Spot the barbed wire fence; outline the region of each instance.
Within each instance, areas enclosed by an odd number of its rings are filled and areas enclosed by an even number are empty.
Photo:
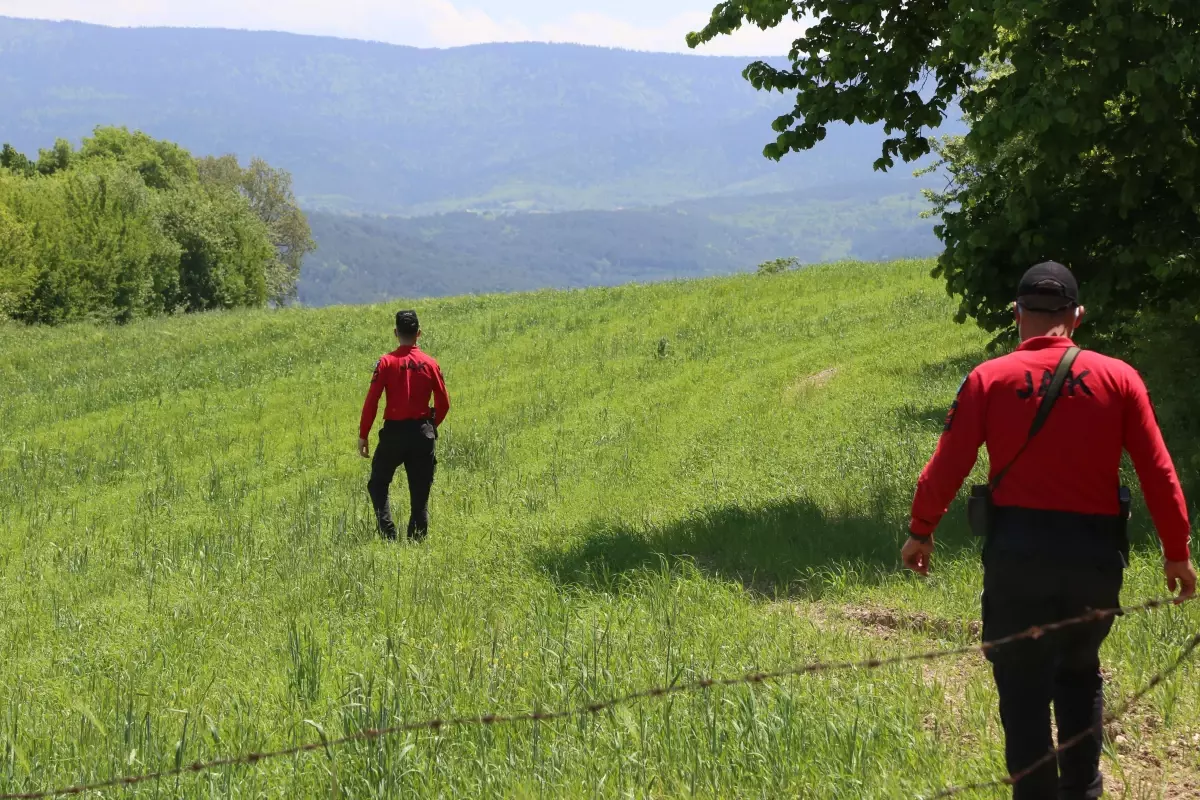
[[[987,781],[948,787],[928,797],[927,800],[941,800],[968,792],[1014,785],[1056,760],[1061,754],[1086,741],[1094,735],[1096,729],[1090,728],[1067,740],[1025,769],[1015,774]],[[1139,690],[1125,699],[1118,707],[1105,714],[1101,725],[1105,727],[1123,717],[1151,692],[1181,668],[1191,657],[1200,645],[1200,633],[1196,633],[1188,642],[1179,656],[1168,667],[1157,673]]]
[[[538,710],[513,714],[496,713],[432,719],[361,731],[347,736],[299,745],[277,750],[254,752],[194,763],[165,770],[40,791],[0,794],[0,800],[44,800],[120,788],[227,767],[255,765],[259,762],[333,748],[407,733],[477,726],[491,726],[555,721],[599,714],[619,706],[686,693],[704,692],[714,688],[760,684],[787,678],[836,671],[869,670],[914,663],[927,663],[972,654],[983,654],[1022,641],[1035,640],[1064,629],[1123,616],[1146,613],[1178,604],[1175,599],[1153,599],[1136,606],[1094,611],[1062,621],[1034,627],[1012,636],[978,644],[906,655],[850,661],[815,662],[774,671],[746,673],[735,677],[705,678],[642,690],[553,712]],[[949,787],[927,796],[927,800],[939,800],[972,791],[978,791],[1015,784],[1094,734],[1091,729],[1065,742],[1023,772],[986,781]],[[1182,667],[1200,646],[1200,631],[1189,640],[1177,658],[1104,718],[1105,726],[1123,716]]]

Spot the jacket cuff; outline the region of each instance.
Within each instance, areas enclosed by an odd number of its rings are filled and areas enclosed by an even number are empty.
[[[1189,543],[1186,539],[1181,542],[1168,545],[1164,542],[1164,556],[1167,561],[1176,562],[1189,561],[1191,557]]]
[[[910,534],[918,538],[927,538],[933,534],[936,526],[923,521],[914,517],[911,519],[909,529]]]

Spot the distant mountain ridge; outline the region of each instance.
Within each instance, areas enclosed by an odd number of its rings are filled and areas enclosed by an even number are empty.
[[[244,158],[255,154],[293,172],[301,202],[313,209],[408,215],[469,209],[551,211],[656,206],[689,199],[786,191],[868,177],[883,134],[870,127],[835,128],[817,150],[772,163],[760,155],[771,135],[770,120],[790,107],[789,98],[754,91],[739,75],[750,59],[647,53],[551,44],[501,44],[437,50],[287,34],[198,29],[129,29],[0,18],[0,138],[28,152],[50,145],[57,136],[77,139],[99,124],[124,125],[179,142],[198,154],[233,152]],[[913,190],[907,169],[883,177],[899,191]]]

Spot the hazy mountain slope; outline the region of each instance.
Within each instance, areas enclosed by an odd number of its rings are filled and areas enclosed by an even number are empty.
[[[460,213],[418,218],[354,217],[320,213],[310,215],[319,249],[308,259],[301,277],[300,300],[309,305],[373,302],[396,297],[416,297],[551,287],[564,288],[720,274],[753,268],[763,260],[792,255],[808,263],[848,258],[865,259],[933,255],[940,249],[929,220],[918,217],[925,205],[911,184],[909,193],[883,196],[879,181],[784,194],[694,201],[655,209],[499,215]]]
[[[739,76],[748,59],[641,53],[563,45],[521,44],[426,50],[327,38],[217,30],[127,29],[0,18],[0,137],[29,152],[51,144],[56,136],[79,138],[98,124],[123,124],[178,141],[198,153],[259,155],[294,172],[299,195],[309,207],[408,214],[469,208],[578,209],[660,204],[702,196],[787,190],[868,175],[882,134],[867,127],[833,129],[819,150],[773,163],[760,157],[775,114],[791,108],[787,97],[756,92]],[[893,178],[904,182],[909,172],[901,168]]]

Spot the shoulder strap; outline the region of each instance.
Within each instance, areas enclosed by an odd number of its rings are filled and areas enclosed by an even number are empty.
[[[1039,404],[1038,410],[1024,444],[1013,458],[996,476],[989,484],[990,489],[994,492],[1010,469],[1025,451],[1038,432],[1042,429],[1060,394],[1072,367],[1081,350],[1077,347],[1072,346],[1065,352],[1058,365],[1046,394]]]

